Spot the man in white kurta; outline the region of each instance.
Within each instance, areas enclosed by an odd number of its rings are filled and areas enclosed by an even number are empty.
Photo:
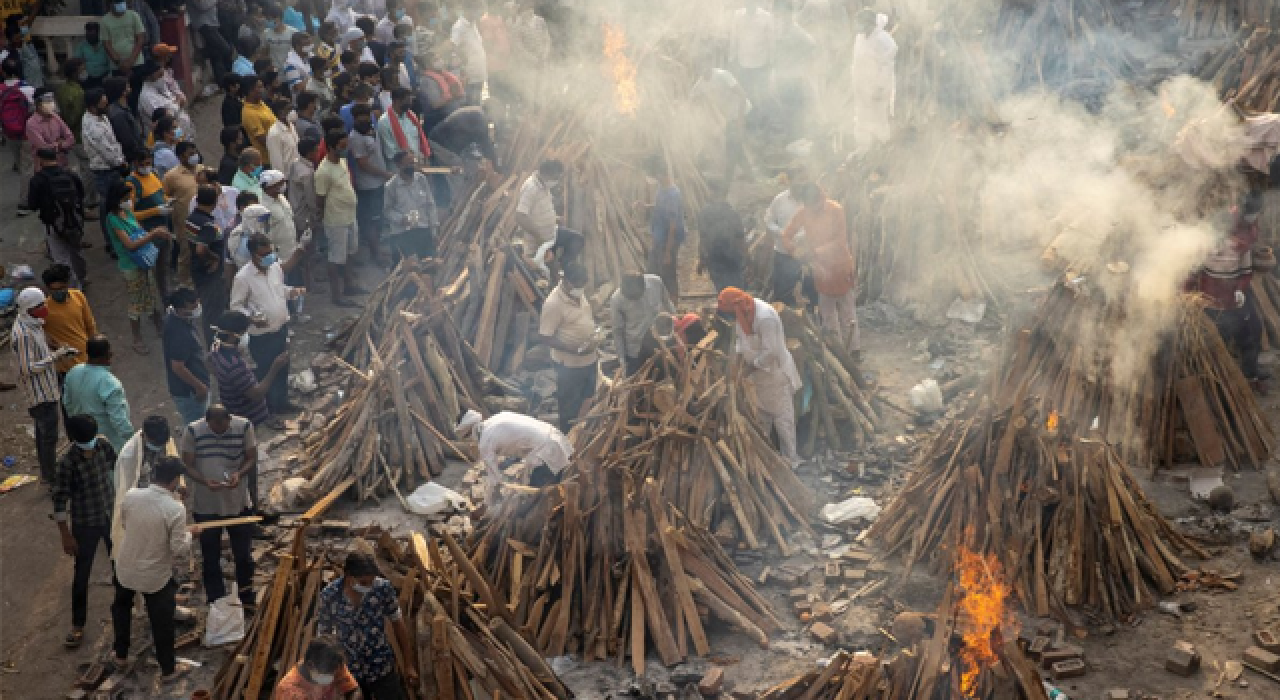
[[[544,470],[557,479],[573,456],[573,448],[562,432],[553,425],[524,414],[503,411],[485,420],[475,410],[468,410],[454,430],[460,438],[476,432],[478,439],[478,452],[487,472],[486,503],[494,504],[500,493],[500,485],[506,481],[501,469],[501,459],[516,456],[525,462],[528,471],[530,485],[538,485],[547,480]]]
[[[855,146],[858,153],[864,153],[875,144],[887,142],[890,137],[890,120],[893,114],[896,87],[895,66],[898,45],[886,30],[888,16],[865,9],[859,12],[856,21],[858,32],[854,42],[852,71],[854,110],[854,128]]]

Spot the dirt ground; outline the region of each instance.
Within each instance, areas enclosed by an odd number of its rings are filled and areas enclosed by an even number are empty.
[[[1244,574],[1240,591],[1179,595],[1178,600],[1197,603],[1197,610],[1179,619],[1151,611],[1131,627],[1094,631],[1076,642],[1085,648],[1089,675],[1064,683],[1060,689],[1073,698],[1098,698],[1109,688],[1127,688],[1167,699],[1214,695],[1244,699],[1280,698],[1280,684],[1246,671],[1247,687],[1226,683],[1213,688],[1222,662],[1240,658],[1253,630],[1280,622],[1280,571],[1273,562],[1256,563],[1248,556],[1241,531],[1212,547],[1215,557],[1203,567]],[[30,484],[0,497],[0,700],[40,700],[64,697],[77,674],[108,642],[110,587],[106,552],[100,552],[91,587],[85,645],[77,652],[64,651],[60,641],[68,629],[71,559],[62,553],[44,489]],[[956,321],[920,322],[909,311],[880,304],[860,308],[866,373],[875,378],[889,399],[906,406],[908,388],[928,376],[944,379],[979,370],[988,364],[1010,315],[1030,304],[1031,294],[972,326]],[[812,642],[777,584],[765,587],[786,627],[774,635],[767,651],[726,629],[712,627],[712,656],[668,669],[650,659],[648,679],[660,690],[683,678],[696,678],[712,663],[726,667],[727,690],[759,690],[801,672],[834,651]],[[820,457],[802,468],[802,478],[814,489],[819,504],[840,501],[852,494],[871,495],[881,502],[904,480],[911,454],[931,430],[895,414],[878,442],[860,454]],[[154,411],[176,416],[163,382],[159,338],[147,330],[152,355],[142,357],[128,349],[122,285],[94,230],[88,238],[98,245],[89,254],[93,284],[88,293],[102,330],[118,342],[114,370],[128,389],[135,425]],[[927,572],[917,572],[906,585],[887,594],[887,588],[856,602],[838,623],[850,647],[878,652],[894,648],[884,633],[899,610],[933,611],[947,580]],[[17,183],[6,156],[0,159],[0,262],[43,270],[42,227],[33,217],[15,218]],[[613,663],[582,664],[564,658],[555,664],[578,697],[590,699],[622,696],[637,688],[629,667]],[[0,394],[0,455],[16,458],[8,473],[35,473],[34,447],[21,393]],[[145,667],[131,697],[186,698],[197,688],[206,686],[226,652],[190,647],[178,655],[206,664],[183,682],[162,690],[154,684],[155,666]],[[295,326],[295,368],[319,349],[326,329],[340,326],[344,318],[329,307],[324,294],[311,294],[306,305],[312,322]],[[1203,525],[1207,509],[1191,501],[1185,485],[1169,478],[1152,482],[1142,479],[1162,513]],[[1204,657],[1204,669],[1189,679],[1178,678],[1163,670],[1164,654],[1176,639],[1194,642]],[[402,532],[423,523],[391,506],[353,510],[346,504],[335,514],[359,524],[378,523]],[[1270,524],[1277,523],[1261,473],[1227,476],[1241,504],[1263,504]],[[803,542],[793,561],[820,564],[830,538],[848,542],[857,531],[820,529],[817,540]],[[216,103],[195,109],[200,144],[207,162],[216,158]],[[690,279],[686,306],[698,308],[711,302],[709,284]],[[149,637],[144,620],[137,619],[134,632],[135,654]],[[742,568],[756,577],[763,566],[784,563],[767,556]],[[457,488],[463,469],[454,466],[441,481]],[[870,466],[862,478],[846,476],[849,463]],[[0,377],[12,380],[10,355],[4,350]],[[377,269],[360,268],[366,286],[377,282]],[[1279,400],[1273,396],[1264,403],[1268,415],[1275,415]]]

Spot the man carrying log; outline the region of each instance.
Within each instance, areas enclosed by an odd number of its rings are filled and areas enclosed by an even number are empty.
[[[793,396],[803,385],[786,342],[783,325],[778,313],[768,304],[737,288],[729,287],[719,293],[717,310],[719,315],[736,326],[734,350],[742,359],[745,368],[743,377],[753,388],[756,402],[755,407],[766,431],[771,427],[776,430],[782,455],[797,467],[801,461],[796,448],[796,432]]]
[[[490,507],[500,499],[500,485],[506,481],[501,466],[502,458],[516,457],[524,462],[528,471],[527,484],[532,487],[542,487],[556,482],[573,457],[573,448],[562,432],[552,425],[527,415],[504,411],[484,420],[476,410],[467,410],[455,428],[455,433],[462,439],[474,432],[478,440],[478,452],[487,474],[485,501]]]
[[[1242,209],[1235,213],[1230,234],[1208,257],[1188,286],[1205,297],[1207,302],[1205,312],[1213,322],[1225,343],[1237,352],[1242,372],[1256,392],[1262,393],[1264,389],[1258,364],[1263,328],[1252,289],[1252,250],[1259,237],[1259,219],[1263,202],[1259,196],[1252,194],[1245,199]]]
[[[669,297],[663,281],[659,276],[632,271],[625,274],[618,290],[611,296],[610,307],[614,340],[619,360],[623,366],[626,376],[634,375],[657,350],[657,340],[653,332],[655,323],[661,314],[675,314],[676,310]]]
[[[856,267],[848,235],[844,210],[839,204],[829,199],[818,185],[810,183],[801,187],[799,193],[803,206],[793,217],[781,237],[782,246],[793,256],[801,247],[811,266],[819,302],[819,313],[825,331],[837,337],[841,345],[856,356],[860,350],[860,339],[856,313]],[[802,230],[806,232],[803,247],[797,244],[797,233]]]
[[[539,325],[540,340],[551,348],[551,357],[556,366],[557,383],[556,394],[558,406],[560,431],[567,434],[587,401],[595,392],[597,376],[598,348],[594,319],[590,303],[585,297],[585,289],[588,279],[587,271],[579,262],[568,266],[560,283],[548,296],[543,305]]]

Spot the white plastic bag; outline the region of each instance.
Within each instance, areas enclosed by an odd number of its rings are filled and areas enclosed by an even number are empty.
[[[410,494],[406,500],[411,512],[420,515],[434,515],[456,507],[461,507],[465,505],[465,499],[458,493],[440,485],[435,482],[427,482]]]
[[[839,524],[858,519],[873,521],[878,517],[881,509],[871,498],[856,496],[839,503],[826,504],[821,511],[821,515],[828,523]]]
[[[245,637],[245,621],[244,610],[238,596],[237,587],[233,585],[229,594],[215,601],[210,607],[207,617],[203,645],[210,648],[238,642]]]

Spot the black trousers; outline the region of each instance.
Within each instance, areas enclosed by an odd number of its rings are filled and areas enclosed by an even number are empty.
[[[269,371],[276,358],[286,351],[288,344],[288,325],[286,324],[275,332],[250,336],[249,352],[256,365],[255,373],[258,380],[262,381]],[[282,412],[288,407],[288,366],[276,375],[276,378],[268,388],[266,399],[269,409],[274,413]]]
[[[74,562],[74,570],[72,588],[72,627],[82,628],[86,625],[88,588],[93,565],[99,543],[104,543],[109,555],[112,547],[110,539],[110,526],[80,526],[72,524],[71,528],[72,536],[76,539],[77,550]]]
[[[556,364],[557,383],[556,394],[559,416],[558,421],[561,432],[567,434],[580,412],[583,405],[595,393],[598,372],[597,364],[593,363],[585,367],[568,367]]]
[[[401,679],[397,671],[393,669],[387,674],[375,681],[371,682],[358,681],[362,695],[367,700],[406,700]]]
[[[204,43],[204,53],[210,64],[217,85],[221,87],[222,79],[230,69],[233,61],[233,51],[222,34],[219,27],[205,25],[198,30]]]
[[[435,235],[433,229],[428,227],[410,229],[388,238],[388,243],[391,250],[393,267],[399,264],[401,259],[413,255],[422,258],[435,257],[436,253]]]
[[[775,251],[773,262],[773,299],[792,307],[797,307],[796,285],[801,284],[801,290],[811,305],[817,303],[817,292],[811,278],[805,276],[803,265],[799,260],[790,255],[779,251]]]
[[[60,401],[49,401],[30,407],[28,411],[34,423],[35,440],[41,477],[46,483],[52,483],[57,457],[57,450],[59,435]]]
[[[380,187],[375,189],[357,190],[357,206],[356,210],[358,234],[362,241],[370,242],[370,252],[372,252],[372,246],[377,244],[381,236],[382,218],[385,195],[385,189]]]
[[[226,590],[220,563],[222,534],[225,530],[230,540],[240,600],[246,605],[254,602],[253,586],[254,564],[252,557],[252,541],[253,525],[238,525],[236,526],[215,528],[200,532],[199,539],[202,561],[202,576],[207,599],[210,603],[225,596]],[[222,519],[228,517],[220,515],[206,515],[197,513],[192,516],[196,523]],[[253,514],[251,509],[247,509],[239,515],[245,516]]]
[[[1236,352],[1239,358],[1242,373],[1248,380],[1256,380],[1259,375],[1258,361],[1263,330],[1263,324],[1257,309],[1253,292],[1247,292],[1244,306],[1238,308],[1225,310],[1206,309],[1206,313],[1213,322],[1224,342]]]
[[[171,578],[164,587],[154,593],[143,593],[144,600],[151,628],[157,660],[163,674],[170,675],[175,669],[175,620],[177,583]],[[114,651],[117,658],[127,658],[131,641],[132,608],[137,592],[123,587],[116,579],[115,584],[115,595],[111,608],[111,614],[114,632]]]
[[[744,263],[740,262],[736,263],[713,261],[705,266],[717,294],[727,287],[733,287],[745,290]]]

